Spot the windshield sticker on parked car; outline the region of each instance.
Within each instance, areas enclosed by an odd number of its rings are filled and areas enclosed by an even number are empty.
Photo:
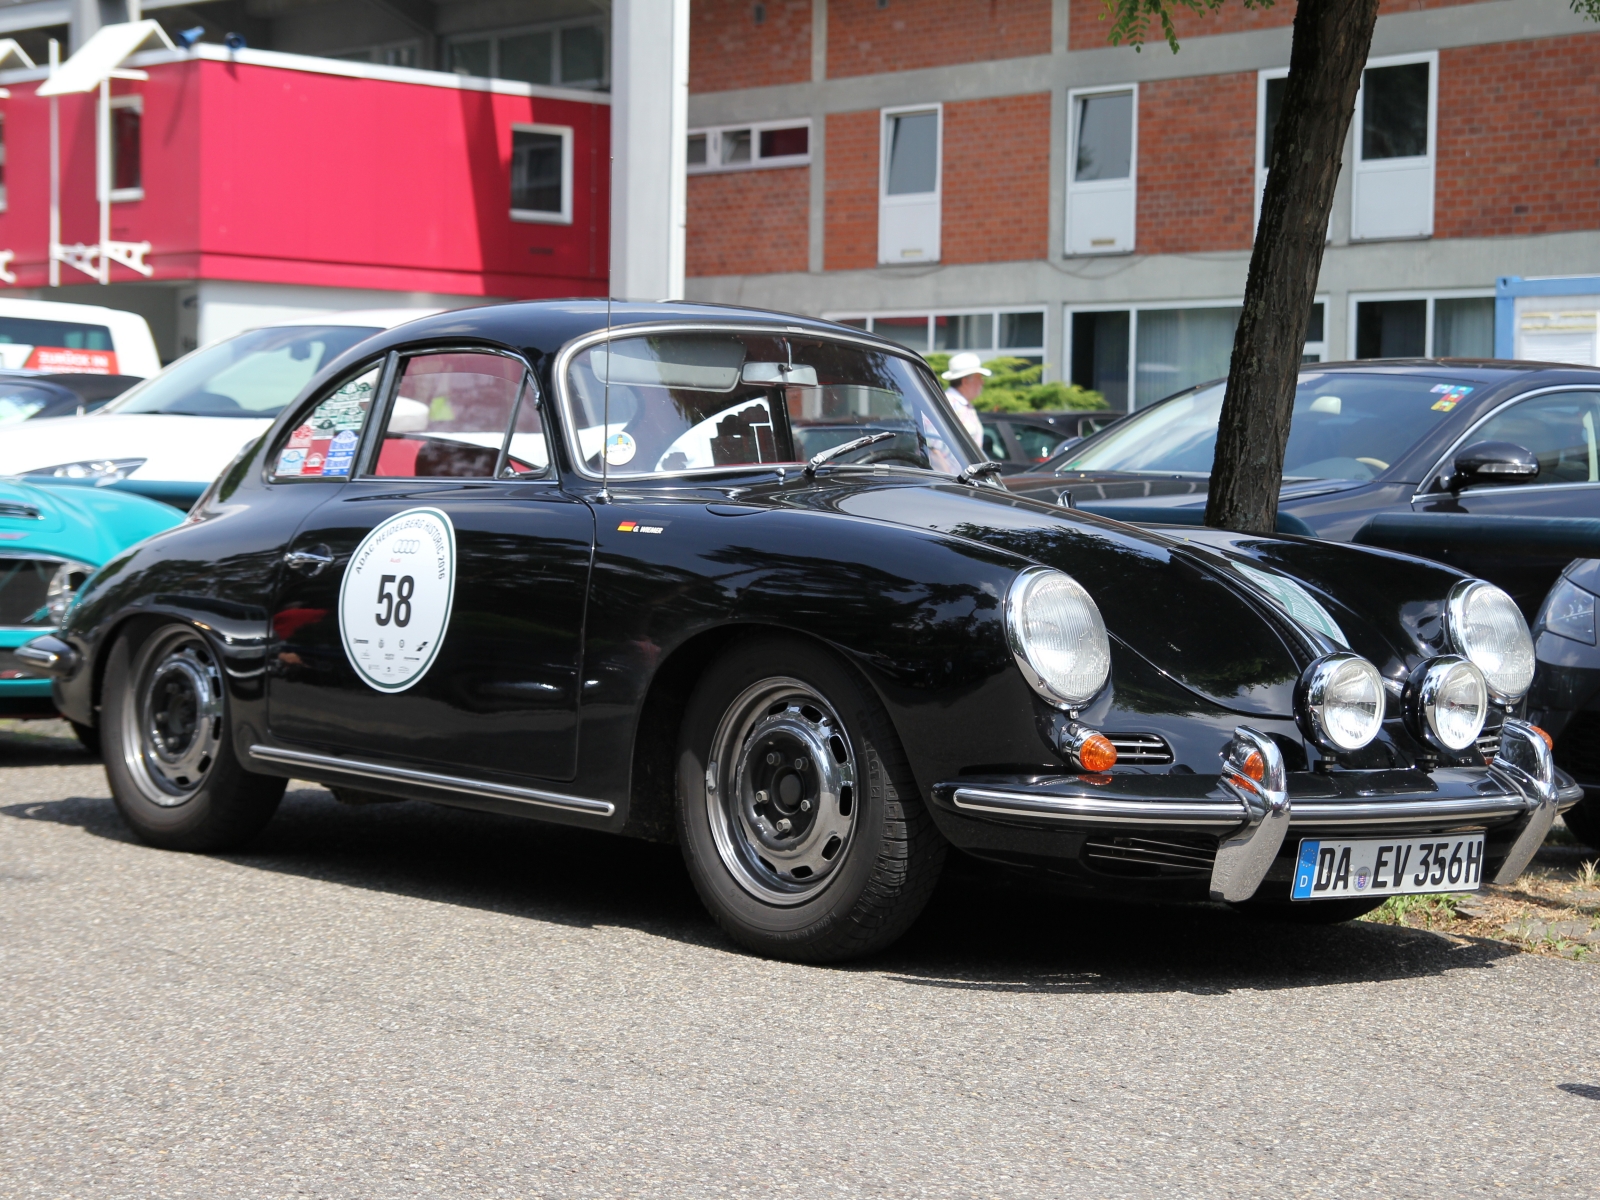
[[[1433,411],[1451,412],[1461,400],[1474,390],[1473,386],[1463,385],[1440,384],[1431,389],[1432,392],[1441,394],[1441,399],[1434,403],[1431,407]]]
[[[340,587],[339,627],[346,654],[362,681],[380,692],[401,692],[416,684],[430,668],[446,635],[452,609],[456,567],[455,536],[449,516],[436,508],[416,508],[391,516],[368,533],[356,548]]]

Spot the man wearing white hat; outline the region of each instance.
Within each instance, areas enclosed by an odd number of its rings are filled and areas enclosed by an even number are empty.
[[[985,378],[991,376],[991,371],[982,366],[978,354],[971,352],[961,352],[952,356],[942,378],[951,384],[945,394],[965,428],[980,449],[983,445],[983,432],[981,422],[972,402],[982,391]]]

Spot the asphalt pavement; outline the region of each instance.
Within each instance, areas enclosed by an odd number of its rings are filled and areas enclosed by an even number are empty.
[[[673,1196],[964,1197],[1593,1195],[1600,1185],[1600,968],[1368,923],[1312,930],[1255,924],[1225,909],[1095,905],[1065,901],[974,868],[952,871],[914,932],[882,959],[835,969],[767,962],[734,950],[700,909],[675,850],[417,803],[348,808],[321,789],[296,784],[266,835],[248,854],[199,858],[137,844],[113,811],[102,772],[68,741],[0,738],[0,1197],[550,1197]]]

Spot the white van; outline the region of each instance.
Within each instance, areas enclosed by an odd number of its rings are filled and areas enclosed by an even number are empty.
[[[148,377],[160,371],[159,357],[147,321],[137,314],[99,306],[48,301],[0,298],[0,368],[37,370],[50,373],[83,373]]]

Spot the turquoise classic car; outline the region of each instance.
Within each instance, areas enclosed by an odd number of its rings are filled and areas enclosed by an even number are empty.
[[[102,565],[129,546],[182,522],[184,515],[172,506],[131,493],[105,488],[64,484],[38,485],[0,477],[0,718],[55,717],[49,675],[15,655],[17,646],[56,627],[78,588]]]

